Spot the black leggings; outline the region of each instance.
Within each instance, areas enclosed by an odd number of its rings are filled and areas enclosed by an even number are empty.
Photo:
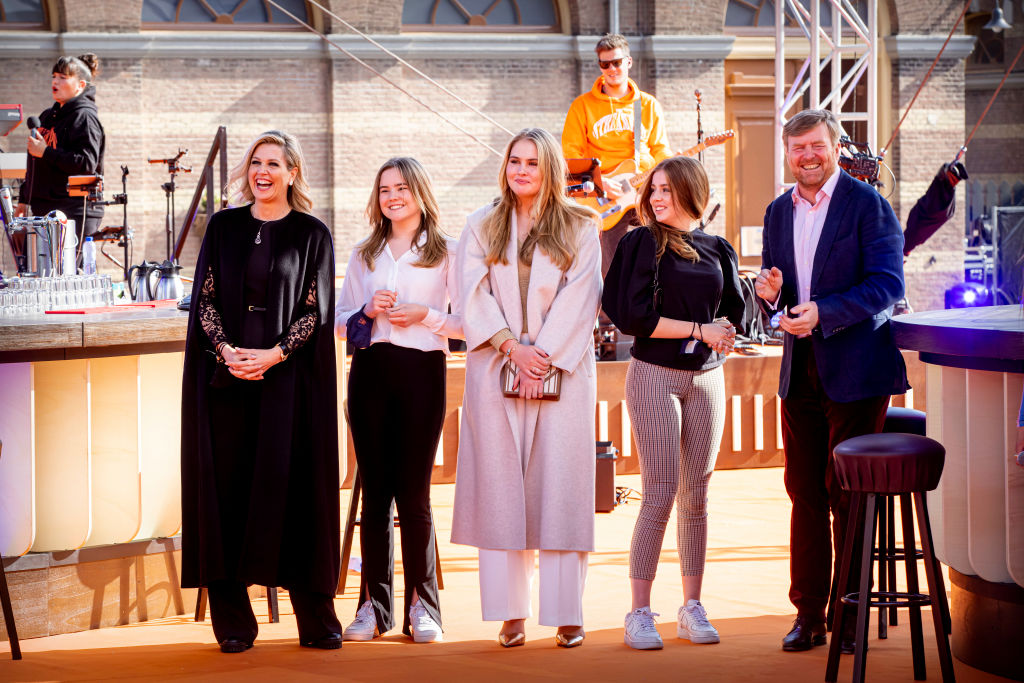
[[[360,528],[362,560],[360,604],[367,593],[373,606],[381,634],[393,628],[393,504],[397,506],[400,523],[405,592],[403,632],[409,633],[408,613],[414,589],[429,615],[441,625],[436,577],[434,535],[430,501],[430,483],[432,468],[445,414],[445,354],[441,351],[426,352],[385,343],[378,343],[355,351],[349,381],[348,406],[351,430],[362,484],[362,506]]]

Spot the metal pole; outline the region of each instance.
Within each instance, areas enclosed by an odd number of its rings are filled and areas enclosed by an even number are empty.
[[[783,96],[785,71],[784,33],[785,29],[783,1],[776,1],[775,6],[775,94],[774,99],[775,105],[774,128],[774,178],[776,197],[782,193],[784,180],[784,170],[782,134],[785,113],[782,109],[784,102]]]
[[[810,71],[810,109],[818,109],[820,105],[820,75],[819,71],[820,65],[820,11],[819,0],[811,0],[810,5],[811,24],[810,29],[810,57],[813,67]]]
[[[868,47],[870,54],[868,62],[867,87],[867,108],[868,122],[867,126],[868,142],[872,150],[876,150],[878,142],[877,102],[878,72],[878,38],[877,15],[877,0],[868,0],[868,34],[870,41]]]
[[[619,4],[618,0],[609,0],[609,33],[616,34],[620,33],[619,22]]]

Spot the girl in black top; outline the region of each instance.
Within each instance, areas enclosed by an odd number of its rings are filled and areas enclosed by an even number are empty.
[[[710,624],[700,598],[707,539],[707,486],[714,467],[724,425],[725,399],[722,365],[733,343],[745,307],[738,282],[736,254],[725,239],[704,233],[702,220],[709,196],[708,178],[699,162],[685,157],[674,157],[660,162],[643,188],[637,209],[646,224],[621,239],[605,280],[602,307],[619,329],[636,337],[626,380],[626,398],[637,441],[642,477],[643,499],[630,550],[632,608],[625,620],[625,642],[636,649],[660,649],[662,645],[650,606],[651,587],[674,498],[678,506],[677,538],[685,604],[678,611],[677,635],[697,643],[718,643],[718,631]]]
[[[66,56],[58,59],[52,70],[51,91],[55,104],[40,114],[40,125],[27,142],[29,161],[25,181],[21,187],[16,215],[25,216],[29,207],[35,215],[44,215],[53,210],[59,210],[75,221],[79,250],[84,236],[94,233],[99,227],[104,211],[102,206],[92,205],[85,214],[82,198],[69,196],[66,187],[70,175],[102,175],[105,134],[98,117],[94,80],[99,70],[99,60],[95,54],[88,53],[77,57]]]

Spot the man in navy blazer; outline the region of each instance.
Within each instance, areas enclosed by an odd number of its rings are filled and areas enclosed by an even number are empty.
[[[764,219],[762,267],[754,288],[766,308],[784,311],[779,326],[786,332],[780,376],[786,488],[792,502],[790,599],[797,608],[797,620],[782,642],[784,651],[802,651],[825,643],[825,615],[829,599],[833,566],[832,541],[836,550],[836,575],[849,515],[849,498],[834,479],[832,451],[837,444],[854,436],[881,431],[890,394],[904,393],[908,387],[904,361],[893,341],[890,326],[893,304],[903,296],[903,232],[889,204],[870,186],[838,168],[840,125],[831,111],[804,110],[788,121],[782,131],[786,160],[797,185],[769,204]],[[853,619],[843,625],[842,651],[853,652]],[[860,567],[852,567],[849,588],[839,587],[840,594],[857,589]]]

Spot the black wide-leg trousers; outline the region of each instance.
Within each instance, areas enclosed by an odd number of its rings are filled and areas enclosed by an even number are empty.
[[[791,525],[791,585],[789,596],[799,614],[815,622],[824,622],[830,593],[832,571],[838,575],[850,511],[850,495],[840,487],[835,475],[833,451],[836,445],[852,437],[882,431],[889,396],[873,397],[850,402],[835,402],[826,395],[818,373],[811,338],[795,340],[791,366],[791,377],[788,395],[782,402],[782,423],[785,459],[785,487],[792,502]],[[839,587],[839,595],[856,590],[859,583],[859,565],[852,561],[848,587]],[[860,557],[861,538],[855,540],[854,557]]]
[[[394,627],[393,506],[397,506],[400,525],[404,581],[403,633],[410,634],[408,614],[414,591],[434,622],[441,624],[436,576],[434,532],[430,501],[430,478],[445,414],[446,387],[445,380],[446,361],[443,351],[423,351],[383,342],[354,352],[349,380],[348,411],[356,458],[362,483],[362,506],[360,528],[362,561],[360,601],[369,594],[381,634]]]
[[[236,639],[252,645],[257,635],[258,629],[245,583],[240,581],[221,580],[210,582],[207,588],[214,634],[219,643],[227,639]],[[341,634],[342,628],[334,609],[333,596],[291,587],[289,596],[296,618],[300,643],[318,640],[334,633]],[[267,590],[277,590],[272,587]]]

